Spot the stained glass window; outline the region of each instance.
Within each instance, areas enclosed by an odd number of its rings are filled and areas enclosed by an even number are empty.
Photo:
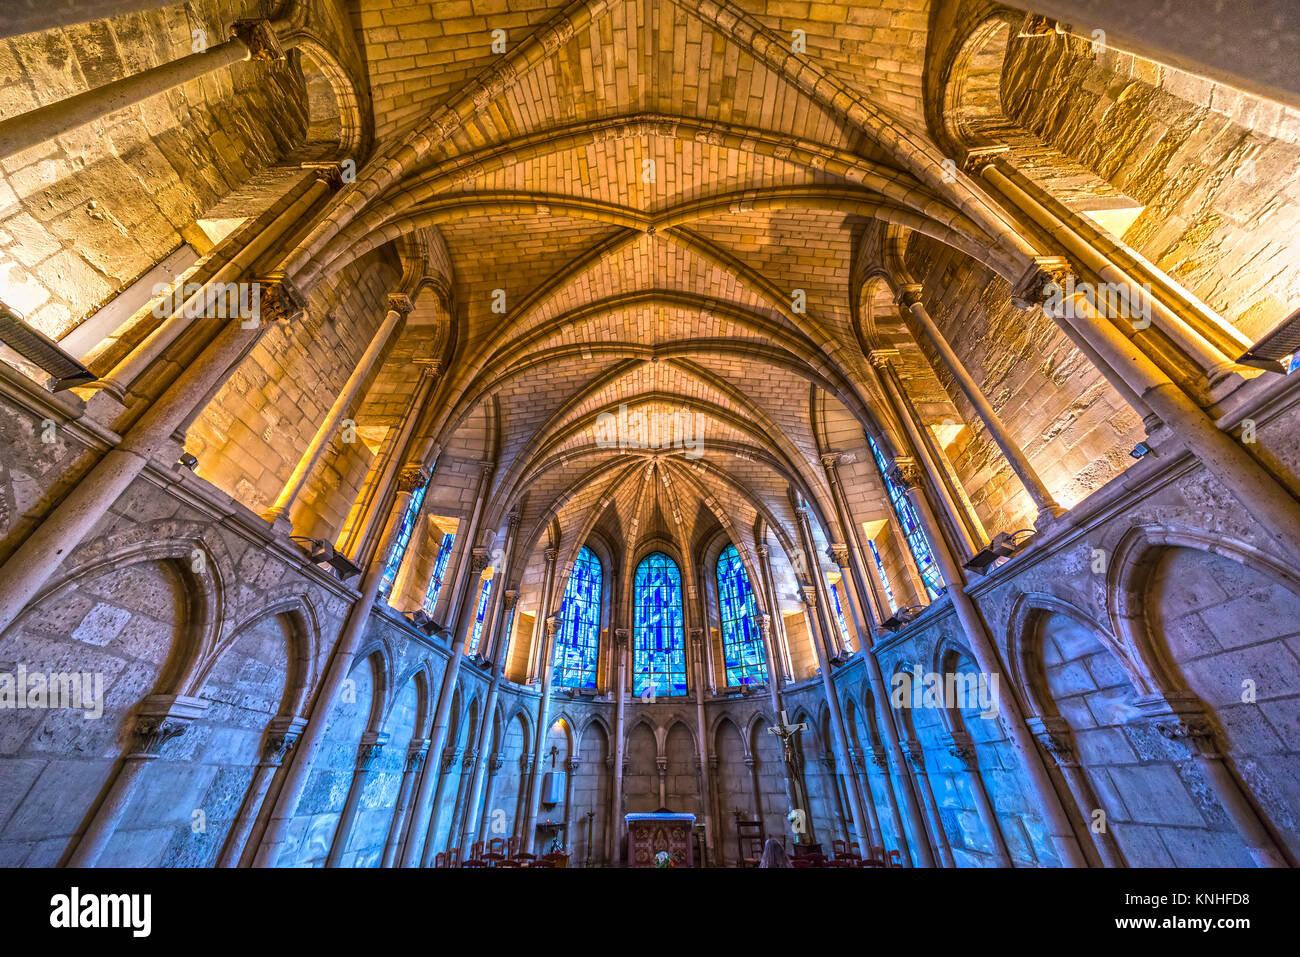
[[[554,662],[554,680],[560,688],[596,689],[601,606],[602,568],[598,558],[584,546],[576,559],[566,587],[561,607]]]
[[[868,440],[879,471],[888,493],[894,510],[902,527],[910,550],[915,560],[930,598],[935,599],[946,590],[934,559],[932,550],[914,507],[901,487],[890,477],[886,460],[872,437],[868,435]]]
[[[842,637],[841,647],[851,647],[849,632],[843,611],[840,598],[838,585],[834,583],[828,583],[834,609]]]
[[[654,552],[644,558],[638,566],[634,581],[635,610],[634,679],[634,693],[641,697],[666,697],[687,694],[683,607],[680,572],[675,562],[663,552]]]
[[[427,487],[427,484],[415,491],[403,516],[398,536],[389,554],[380,588],[380,595],[386,597],[390,594],[407,548],[409,544]]]
[[[761,683],[767,681],[767,675],[763,642],[757,626],[757,610],[751,585],[738,551],[734,545],[729,545],[719,556],[716,570],[724,660],[728,687]]]
[[[477,608],[474,626],[469,645],[468,652],[472,654],[477,651],[493,583],[495,579],[489,579],[483,582]]]
[[[868,538],[868,542],[883,589],[891,611],[897,610],[898,605],[891,588],[881,557],[874,540]]]
[[[447,533],[443,536],[435,562],[434,570],[430,579],[423,606],[425,614],[432,614],[436,604],[445,576],[454,541],[454,534]]]

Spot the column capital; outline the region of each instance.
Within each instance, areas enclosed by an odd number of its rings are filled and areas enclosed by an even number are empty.
[[[136,718],[133,730],[135,744],[130,753],[134,755],[143,755],[153,757],[159,756],[162,746],[168,741],[185,733],[188,729],[191,720],[159,715],[141,715]]]
[[[919,741],[911,740],[902,745],[904,753],[915,771],[922,774],[925,773],[924,749]]]
[[[430,477],[426,468],[422,465],[408,465],[399,472],[397,479],[397,492],[402,493],[413,493],[427,485]]]
[[[459,753],[457,749],[453,747],[449,747],[444,749],[441,759],[441,769],[444,773],[449,772],[454,765]]]
[[[947,749],[952,756],[958,759],[968,768],[973,767],[973,763],[976,756],[976,750],[973,742],[969,734],[963,731],[951,731],[947,737]]]
[[[816,589],[814,585],[809,584],[807,585],[802,585],[800,589],[802,601],[811,609],[815,608],[817,603],[816,594]]]
[[[1069,260],[1058,256],[1034,257],[1031,264],[1010,291],[1009,298],[1012,305],[1020,310],[1026,310],[1042,304],[1052,296],[1053,287],[1059,288],[1065,285],[1067,278],[1074,276],[1074,270]]]
[[[701,644],[703,639],[703,629],[699,627],[693,627],[688,630],[689,638],[693,645],[697,646]]]
[[[894,461],[894,465],[888,470],[890,479],[906,491],[911,491],[921,487],[922,479],[922,471],[915,458],[908,456],[897,456]]]
[[[756,617],[756,621],[761,635],[765,640],[770,638],[771,630],[771,615],[765,612],[760,612]]]
[[[488,566],[490,559],[490,554],[486,548],[474,547],[471,553],[471,572],[476,575],[480,575]]]
[[[847,567],[849,560],[849,551],[846,543],[835,542],[828,544],[827,554],[836,565],[842,567]]]
[[[405,773],[416,773],[420,771],[426,759],[430,745],[429,739],[424,739],[419,743],[412,743],[407,749],[404,769]]]
[[[763,558],[768,558],[770,551],[769,547],[765,542],[757,545],[756,549],[759,556]]]
[[[872,746],[870,749],[872,761],[878,769],[884,770],[888,770],[888,753],[885,747],[881,746]]]
[[[519,591],[516,589],[507,589],[503,594],[504,607],[508,611],[512,610],[515,606],[519,596]]]
[[[872,366],[878,368],[883,368],[888,366],[894,361],[899,359],[901,355],[900,350],[889,348],[878,348],[870,350],[867,357]]]
[[[842,453],[838,452],[829,452],[820,455],[820,460],[823,466],[828,472],[832,472],[832,481],[834,480],[832,471],[836,466]]]
[[[550,615],[545,620],[546,633],[549,638],[553,638],[559,626],[559,620],[557,615]]]
[[[630,629],[619,628],[614,630],[615,643],[620,648],[626,648],[630,637]]]
[[[411,299],[407,294],[399,292],[392,292],[387,295],[387,307],[389,311],[394,311],[399,313],[403,316],[407,316],[413,309],[413,303]]]
[[[338,163],[328,162],[305,162],[300,164],[301,168],[312,170],[317,180],[327,185],[333,191],[337,191],[343,186],[342,169]]]
[[[300,319],[306,310],[306,297],[282,274],[277,274],[255,280],[258,291],[258,320],[264,324],[270,322],[288,323]]]
[[[994,165],[998,159],[1009,153],[1010,147],[1005,144],[995,144],[968,149],[962,161],[962,168],[969,175],[978,176],[988,167]]]
[[[897,304],[906,309],[910,308],[921,303],[922,299],[923,286],[919,283],[905,283],[899,285],[896,300]]]
[[[355,761],[355,770],[363,772],[368,771],[374,761],[381,753],[389,737],[387,732],[365,732],[361,737]]]
[[[306,719],[298,717],[278,717],[269,722],[263,745],[262,758],[265,763],[278,767],[292,749],[306,724]]]
[[[507,523],[509,531],[513,531],[518,528],[520,521],[520,512],[517,504],[510,509],[507,518]]]
[[[544,554],[544,558],[547,563],[552,564],[558,560],[558,548],[547,548]]]
[[[237,20],[231,24],[229,32],[231,36],[240,40],[249,49],[249,60],[274,61],[284,59],[285,52],[269,20],[264,18]]]

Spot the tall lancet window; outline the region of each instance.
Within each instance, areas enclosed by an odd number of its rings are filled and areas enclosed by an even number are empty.
[[[894,510],[902,527],[908,545],[917,565],[930,598],[935,599],[946,590],[934,559],[932,550],[915,509],[905,492],[889,475],[889,467],[881,451],[872,437],[868,435],[868,440],[879,471],[888,493]]]
[[[432,614],[437,602],[445,577],[454,542],[454,534],[447,533],[443,536],[428,587],[422,609],[428,614]]]
[[[560,688],[596,689],[601,607],[602,567],[597,556],[584,546],[576,559],[567,584],[561,607],[559,631],[556,638],[553,679]]]
[[[495,578],[488,578],[482,585],[473,629],[468,646],[468,653],[472,655],[477,651],[481,637],[485,617],[493,584]]]
[[[757,625],[757,610],[750,581],[737,549],[730,544],[719,556],[716,571],[724,662],[727,687],[764,683],[767,679],[767,674],[764,649]]]
[[[413,533],[427,487],[427,483],[414,492],[402,519],[397,538],[388,556],[380,587],[380,595],[386,597],[390,594]]]
[[[680,572],[675,562],[663,552],[654,552],[644,558],[637,567],[634,582],[635,617],[634,670],[634,693],[642,698],[678,696],[687,694],[685,646],[683,623],[683,604]]]

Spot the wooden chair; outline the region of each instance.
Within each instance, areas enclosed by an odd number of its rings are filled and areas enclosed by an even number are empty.
[[[507,847],[506,840],[498,837],[488,841],[487,846],[487,852],[503,856],[507,856]]]
[[[448,867],[448,854],[445,852],[438,852],[435,854],[434,865],[435,869],[444,869]]]
[[[460,866],[460,848],[456,847],[447,852],[448,863],[448,867],[455,868]]]
[[[866,857],[863,861],[863,866],[870,868],[883,868],[887,866],[887,855],[884,847],[878,846],[870,846]]]
[[[846,842],[842,840],[837,839],[832,841],[832,857],[837,859],[846,857],[848,852]]]
[[[745,820],[741,818],[740,811],[735,811],[738,848],[738,866],[746,868],[757,868],[760,862],[766,841],[764,826],[761,820]]]
[[[502,866],[506,859],[504,854],[490,851],[483,854],[482,860],[490,866],[495,867]]]
[[[511,859],[516,858],[520,844],[518,836],[512,836],[508,839],[506,851],[506,856]]]
[[[485,846],[483,842],[475,842],[471,847],[469,857],[472,860],[482,860],[484,852]]]
[[[848,859],[858,865],[861,865],[862,857],[858,843],[855,841],[849,843],[848,850],[846,855]]]
[[[901,869],[903,866],[901,863],[901,853],[897,850],[890,850],[888,856],[889,862],[888,866],[892,868],[897,868]]]
[[[537,859],[535,855],[528,853],[519,853],[514,856],[513,860],[520,862],[526,866],[530,866],[533,861],[534,863]]]
[[[520,861],[508,858],[503,858],[495,865],[502,868],[519,868],[522,866]]]
[[[545,860],[533,860],[526,865],[530,869],[553,869],[557,866],[553,862]]]
[[[486,861],[479,859],[472,859],[472,858],[463,862],[460,866],[463,868],[471,869],[478,868],[487,868],[488,866]]]

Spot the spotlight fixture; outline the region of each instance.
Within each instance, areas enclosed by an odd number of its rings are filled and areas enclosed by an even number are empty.
[[[1294,364],[1294,357],[1289,364],[1287,359],[1300,351],[1300,310],[1296,310],[1272,331],[1250,347],[1250,349],[1237,359],[1237,363],[1284,375],[1288,373]]]
[[[197,457],[188,452],[182,452],[177,462],[177,464],[193,472],[196,470],[199,463]]]
[[[1138,442],[1130,452],[1129,455],[1135,459],[1140,459],[1151,451],[1150,447],[1145,442]]]
[[[1025,546],[1034,533],[1032,529],[1024,529],[1011,533],[1001,532],[994,536],[991,542],[974,555],[971,559],[963,564],[966,569],[981,575],[987,574],[990,568],[1004,558],[1008,558]],[[1030,536],[1017,542],[1016,536],[1026,535]]]
[[[849,649],[842,649],[830,658],[831,663],[838,666],[844,664],[852,658],[854,652]]]
[[[299,536],[291,536],[291,539],[307,551],[311,562],[315,564],[327,564],[332,568],[340,580],[346,581],[360,573],[360,568],[335,550],[332,544],[326,541]]]
[[[97,376],[60,347],[58,343],[26,323],[21,315],[0,301],[0,341],[22,359],[49,375],[46,386],[52,393],[97,380]]]
[[[441,633],[441,629],[427,613],[422,609],[418,609],[406,615],[413,625],[427,636],[432,636],[436,633]]]
[[[476,651],[468,656],[466,660],[470,663],[481,668],[487,667],[489,663],[481,652]]]
[[[924,609],[919,605],[913,605],[899,609],[882,623],[882,628],[892,634],[896,633],[919,616]]]

